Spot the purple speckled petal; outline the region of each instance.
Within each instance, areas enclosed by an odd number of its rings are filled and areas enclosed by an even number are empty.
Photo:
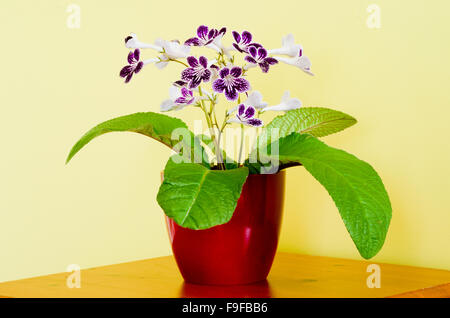
[[[174,82],[173,85],[179,87],[185,87],[187,85],[187,81],[179,80],[178,80]]]
[[[217,29],[211,29],[208,34],[208,39],[213,39],[217,36],[218,32]]]
[[[138,62],[134,71],[136,73],[137,73],[143,68],[144,64],[141,60],[140,62]]]
[[[132,73],[129,73],[125,80],[125,83],[128,83],[131,79],[134,73],[135,72],[130,72]]]
[[[238,107],[238,115],[241,116],[243,115],[245,110],[245,106],[244,104],[240,104]]]
[[[184,44],[188,46],[200,46],[200,41],[199,39],[195,37],[196,38],[191,38],[187,40],[186,40]]]
[[[302,49],[299,50],[299,55],[297,56],[301,57],[302,55]]]
[[[208,27],[204,25],[202,25],[198,27],[197,32],[198,37],[204,39],[205,41],[208,33]]]
[[[178,104],[182,104],[186,103],[186,98],[184,97],[178,97],[174,102]]]
[[[246,79],[242,78],[235,78],[233,82],[233,87],[239,92],[245,92],[249,90],[250,88],[250,84]]]
[[[131,36],[127,36],[125,39],[125,44],[130,40],[134,38]]]
[[[140,60],[140,51],[139,49],[135,49],[134,54],[134,58],[136,62]]]
[[[252,46],[253,47],[249,47],[248,49],[248,53],[254,58],[256,58],[257,54],[257,50],[256,48]]]
[[[259,63],[259,65],[261,69],[264,72],[262,73],[267,73],[269,70],[270,65],[266,61],[262,61],[264,62]]]
[[[222,93],[226,87],[225,82],[223,79],[218,79],[213,82],[212,87],[215,92]]]
[[[263,123],[260,119],[254,118],[252,118],[248,120],[247,119],[246,123],[252,126],[257,127],[262,126],[263,124]]]
[[[190,98],[192,99],[187,100],[186,104],[188,104],[188,105],[193,103],[195,100],[195,98]]]
[[[193,68],[197,66],[198,66],[198,60],[193,56],[189,56],[188,58],[187,56],[187,61],[189,65]]]
[[[245,53],[245,51],[241,49],[239,45],[235,43],[233,43],[233,47],[238,51],[242,53]]]
[[[265,59],[267,56],[267,50],[262,47],[258,49],[258,59],[261,60]]]
[[[244,60],[250,63],[257,64],[256,60],[252,57],[251,56],[247,56],[243,59],[246,59]]]
[[[248,119],[252,118],[255,114],[255,108],[251,106],[248,106],[246,110],[245,111],[245,118]]]
[[[200,56],[198,61],[199,61],[200,64],[205,68],[207,68],[208,61],[206,57],[202,56]]]
[[[241,37],[239,33],[235,31],[233,31],[232,34],[236,43],[240,43],[241,39]]]
[[[217,65],[213,64],[209,67],[217,70],[219,70],[219,67]]]
[[[125,77],[134,71],[133,70],[134,67],[130,65],[126,65],[128,66],[123,67],[120,72],[120,76],[123,77]]]
[[[231,101],[237,100],[238,96],[238,94],[235,88],[233,87],[225,87],[224,93],[227,99]]]
[[[203,82],[208,82],[210,80],[212,72],[211,74],[211,71],[206,69],[207,70],[204,70],[201,76],[201,80],[205,81]]]
[[[184,81],[189,82],[195,76],[195,72],[196,73],[194,68],[188,68],[184,70],[183,70],[181,74],[181,79]]]
[[[278,63],[278,59],[277,61],[276,59],[271,57],[268,57],[263,60],[269,64],[269,65],[273,65]]]
[[[250,32],[246,31],[245,30],[242,34],[242,43],[245,44],[249,44],[252,40],[252,36]]]
[[[189,96],[189,95],[191,91],[184,87],[181,89],[181,93],[183,97],[185,97]]]
[[[258,48],[257,49],[262,47],[262,45],[258,43],[252,43],[247,46],[252,47]]]
[[[221,70],[220,70],[219,74],[221,78],[224,78],[229,75],[230,71],[229,68],[226,67],[224,68]]]
[[[127,60],[129,64],[131,64],[135,63],[134,54],[134,52],[132,51],[130,51],[127,57]]]
[[[218,36],[222,36],[225,35],[226,31],[227,31],[226,27],[224,27],[220,29],[218,33]]]
[[[234,67],[230,70],[230,75],[231,75],[236,78],[240,76],[241,76],[242,72],[242,69],[239,67],[236,66]]]
[[[201,82],[201,77],[197,76],[194,76],[189,84],[188,88],[193,89],[199,86]]]

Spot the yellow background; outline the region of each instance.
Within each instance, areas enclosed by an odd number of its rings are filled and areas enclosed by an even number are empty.
[[[360,121],[355,127],[323,139],[330,145],[344,149],[371,163],[383,179],[392,201],[393,217],[385,246],[372,261],[450,269],[450,200],[449,93],[450,55],[448,1],[375,1],[381,9],[381,29],[370,29],[366,26],[368,1],[145,1],[30,0],[26,1],[2,1],[0,13],[1,65],[0,92],[1,96],[0,217],[0,281],[64,271],[69,264],[79,264],[82,268],[171,254],[162,213],[155,199],[159,184],[159,175],[170,153],[165,147],[145,137],[133,134],[110,134],[95,140],[66,167],[63,162],[71,146],[88,129],[105,119],[139,111],[157,111],[162,100],[167,98],[169,83],[179,76],[180,67],[172,64],[162,72],[151,66],[147,67],[127,86],[118,76],[119,69],[125,65],[127,52],[122,39],[130,32],[136,32],[142,40],[152,41],[158,37],[183,40],[193,35],[199,23],[238,30],[249,29],[267,48],[279,47],[283,35],[292,32],[312,61],[315,77],[309,77],[297,69],[284,65],[274,67],[268,77],[254,71],[251,77],[253,87],[261,91],[269,103],[277,103],[285,89],[300,98],[304,105],[331,107],[352,115]],[[288,171],[286,203],[280,250],[310,254],[360,259],[332,201],[324,189],[299,166]],[[67,28],[67,6],[73,2],[81,7],[81,29]],[[187,110],[176,114],[191,123],[200,113]],[[144,58],[152,57],[154,53],[145,51]]]

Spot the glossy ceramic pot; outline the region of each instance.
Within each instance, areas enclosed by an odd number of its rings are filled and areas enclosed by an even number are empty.
[[[166,217],[169,236],[174,256],[180,271],[186,282],[195,284],[218,285],[228,285],[247,284],[265,280],[270,270],[276,252],[281,225],[283,205],[285,180],[285,171],[276,174],[258,175],[250,175],[244,185],[234,213],[231,219],[228,223],[204,230],[193,230],[181,227],[171,219]]]

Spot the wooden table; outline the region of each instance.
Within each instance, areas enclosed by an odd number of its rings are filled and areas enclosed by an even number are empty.
[[[0,294],[4,297],[158,297],[163,298],[186,297],[281,297],[285,298],[300,297],[409,297],[450,297],[450,271],[384,264],[380,264],[381,288],[368,288],[366,281],[371,272],[367,272],[367,267],[371,262],[283,253],[278,253],[267,281],[252,285],[238,286],[203,286],[184,283],[172,256],[151,259],[81,270],[81,288],[67,288],[66,280],[70,273],[63,273],[8,282],[0,283]]]

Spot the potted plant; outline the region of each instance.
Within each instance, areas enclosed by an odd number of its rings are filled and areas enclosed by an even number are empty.
[[[301,102],[285,93],[280,104],[270,106],[264,101],[261,93],[252,89],[246,75],[251,71],[267,73],[280,62],[294,66],[311,75],[311,64],[300,45],[296,44],[291,34],[282,39],[282,48],[267,50],[247,32],[232,32],[232,46],[226,47],[222,41],[227,29],[210,29],[206,26],[199,26],[196,35],[184,42],[157,40],[154,44],[142,43],[134,33],[125,38],[125,45],[129,50],[128,63],[119,73],[127,83],[149,63],[163,69],[169,64],[181,64],[180,78],[176,79],[170,89],[170,97],[161,104],[161,112],[191,109],[203,113],[209,129],[208,134],[194,134],[181,119],[153,112],[131,114],[104,122],[88,131],[73,147],[68,157],[67,162],[92,139],[105,133],[117,131],[130,131],[148,136],[170,147],[175,153],[166,164],[157,199],[166,216],[168,231],[174,254],[181,273],[187,282],[206,284],[242,284],[264,280],[268,274],[276,251],[282,215],[285,169],[301,165],[326,188],[336,205],[347,229],[361,256],[367,259],[373,257],[383,245],[391,218],[391,205],[382,181],[374,169],[367,163],[344,151],[332,148],[317,138],[338,132],[356,123],[354,118],[341,112],[322,107],[301,107]],[[224,149],[224,137],[231,127],[237,127],[241,137],[238,157],[232,159]],[[258,133],[246,159],[243,158],[244,127]],[[261,116],[266,111],[284,112],[264,126]],[[145,60],[141,59],[141,49],[155,49],[159,56]],[[190,55],[191,46],[204,48],[212,57]],[[233,106],[226,109],[218,107],[220,100],[229,100]]]

